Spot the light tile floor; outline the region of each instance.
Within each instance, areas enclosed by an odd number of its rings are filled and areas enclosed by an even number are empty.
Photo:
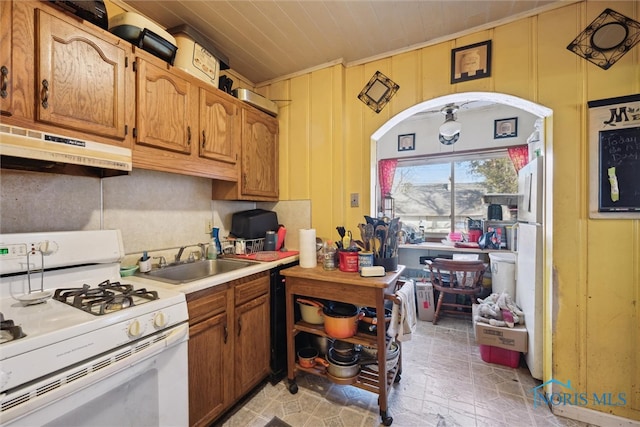
[[[403,370],[400,382],[394,385],[389,396],[387,413],[393,417],[393,427],[421,426],[447,427],[452,426],[504,427],[511,426],[586,426],[586,424],[553,415],[546,406],[533,407],[533,396],[531,389],[541,383],[531,377],[525,365],[515,369],[482,361],[469,319],[443,317],[435,327],[431,322],[419,321],[417,330],[410,341],[403,343]],[[309,374],[300,374],[296,380],[300,390],[294,396],[288,391],[286,378],[274,386],[268,383],[234,413],[222,421],[224,427],[263,427],[273,416],[277,416],[292,426],[373,427],[381,425],[376,394],[355,387],[336,385],[325,379]]]

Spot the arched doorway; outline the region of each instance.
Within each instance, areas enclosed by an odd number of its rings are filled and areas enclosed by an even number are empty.
[[[541,228],[542,252],[540,264],[542,280],[540,293],[542,318],[536,329],[541,332],[535,332],[543,337],[538,340],[540,349],[536,360],[541,361],[541,370],[543,379],[548,379],[552,377],[551,327],[553,323],[552,314],[553,301],[552,278],[553,219],[552,198],[553,191],[552,110],[546,107],[524,99],[510,95],[490,92],[469,92],[447,95],[422,102],[399,113],[393,117],[371,135],[371,200],[370,211],[371,215],[375,215],[380,202],[380,194],[378,180],[378,152],[377,148],[378,142],[397,126],[421,113],[432,111],[437,111],[450,104],[489,103],[507,106],[523,111],[542,120],[543,126],[540,131],[542,142],[542,153],[544,157],[544,190],[543,194],[544,204],[543,224]]]

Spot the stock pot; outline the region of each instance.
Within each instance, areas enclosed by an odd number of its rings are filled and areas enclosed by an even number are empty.
[[[349,338],[356,334],[358,322],[364,315],[364,314],[360,312],[357,306],[350,304],[338,302],[329,302],[323,309],[325,333],[334,338]]]

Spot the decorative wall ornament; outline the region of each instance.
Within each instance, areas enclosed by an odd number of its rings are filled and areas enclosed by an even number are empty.
[[[605,70],[608,69],[640,41],[640,23],[611,9],[607,8],[568,45],[567,49],[575,53]]]
[[[517,137],[518,123],[518,117],[509,118],[494,120],[494,139]]]
[[[413,134],[403,134],[398,136],[398,151],[406,151],[415,150],[415,133],[411,133]]]
[[[398,91],[399,85],[394,82],[379,71],[376,72],[367,84],[362,90],[358,96],[359,99],[377,113],[379,113],[389,101],[394,94]]]
[[[458,48],[452,49],[451,54],[451,84],[465,81],[487,77],[491,76],[491,40],[489,40]]]

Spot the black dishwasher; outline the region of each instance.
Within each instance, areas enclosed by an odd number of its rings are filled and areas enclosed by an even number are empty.
[[[281,265],[272,269],[270,275],[270,283],[271,299],[270,303],[271,315],[271,354],[270,365],[271,369],[270,380],[271,384],[275,384],[287,375],[287,349],[286,326],[286,305],[285,282],[285,277],[279,273],[281,270],[295,266],[300,263],[296,261],[290,263]]]

